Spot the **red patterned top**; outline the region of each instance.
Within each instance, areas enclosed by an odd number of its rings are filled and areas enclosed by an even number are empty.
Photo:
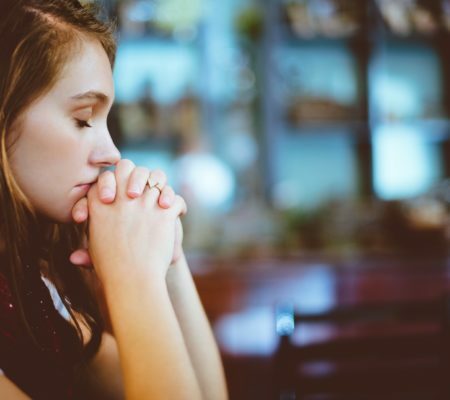
[[[6,376],[33,399],[73,399],[74,367],[77,361],[77,345],[78,341],[75,328],[57,311],[48,289],[42,279],[38,269],[27,266],[25,284],[25,306],[28,311],[30,325],[40,346],[35,345],[22,324],[19,313],[15,306],[9,283],[4,274],[0,273],[0,368]]]

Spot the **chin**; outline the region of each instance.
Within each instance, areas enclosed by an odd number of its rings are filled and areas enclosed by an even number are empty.
[[[65,210],[41,210],[39,213],[40,217],[44,219],[48,222],[55,223],[64,223],[62,224],[71,223],[75,223],[72,216],[72,208]]]
[[[65,218],[60,220],[58,220],[55,222],[66,224],[74,223],[75,225],[75,221],[70,217],[69,218]]]
[[[64,224],[72,222],[74,222],[71,216],[60,216],[50,215],[46,213],[39,213],[39,217],[41,221],[45,221],[47,223],[55,223],[60,224],[60,223]]]

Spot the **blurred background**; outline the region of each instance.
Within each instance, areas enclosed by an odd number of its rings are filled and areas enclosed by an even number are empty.
[[[164,169],[178,192],[187,198],[191,210],[185,221],[187,251],[218,256],[280,256],[315,253],[344,257],[370,253],[387,254],[409,251],[446,253],[450,170],[449,131],[450,93],[449,60],[450,1],[289,0],[144,0],[140,1],[110,0],[106,4],[111,15],[117,21],[119,46],[115,69],[116,103],[110,118],[110,128],[124,156],[149,167]],[[402,231],[402,236],[393,234],[391,225]]]
[[[450,0],[103,0],[106,12],[117,21],[118,51],[114,74],[117,98],[109,119],[110,130],[123,155],[138,164],[165,170],[173,187],[188,200],[189,212],[185,219],[185,247],[198,288],[224,357],[232,398],[271,398],[267,379],[280,338],[273,322],[277,304],[290,300],[296,310],[324,313],[338,306],[427,298],[446,294],[450,231]],[[300,338],[303,344],[332,337],[329,331],[315,329]]]

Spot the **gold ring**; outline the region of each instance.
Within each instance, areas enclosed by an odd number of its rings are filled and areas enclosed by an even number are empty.
[[[150,181],[147,182],[150,189],[156,188],[160,193],[161,195],[163,188],[160,186],[162,185],[158,182],[157,181],[154,185],[150,185]]]

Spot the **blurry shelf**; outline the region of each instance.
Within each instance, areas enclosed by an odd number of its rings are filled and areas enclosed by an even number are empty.
[[[361,29],[355,34],[348,35],[344,36],[335,36],[337,37],[326,36],[322,34],[315,34],[311,36],[301,36],[292,31],[292,29],[288,26],[283,25],[280,29],[280,35],[283,41],[287,45],[302,45],[309,44],[313,45],[328,44],[333,44],[338,43],[343,44],[364,43],[365,37],[363,30]]]
[[[359,0],[353,1],[346,0],[345,6],[331,2],[316,4],[316,7],[312,7],[312,2],[280,2],[279,7],[279,11],[280,19],[278,23],[284,37],[288,39],[300,42],[307,41],[321,41],[336,42],[360,40],[364,35],[364,28],[367,23],[366,18],[366,5],[364,1]]]
[[[361,120],[308,120],[310,121],[305,121],[299,124],[292,124],[286,121],[283,125],[283,131],[291,135],[345,135],[357,137],[367,137],[368,127],[368,122]]]
[[[286,107],[285,116],[287,122],[293,125],[310,124],[308,123],[319,124],[350,123],[363,121],[364,112],[360,110],[357,104],[348,105],[339,103],[330,98],[305,98],[299,97]]]

